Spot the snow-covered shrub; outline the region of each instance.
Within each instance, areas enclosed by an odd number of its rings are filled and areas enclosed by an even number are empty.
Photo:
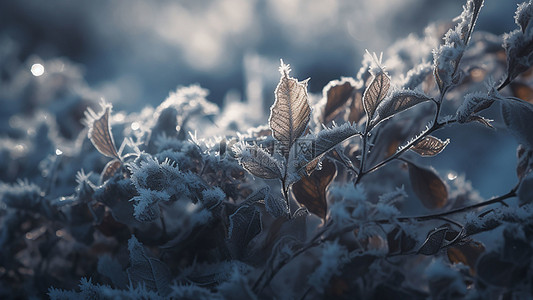
[[[10,90],[22,100],[1,113],[0,127],[7,128],[0,138],[0,298],[42,297],[46,294],[53,299],[340,299],[394,298],[399,299],[438,298],[525,298],[532,297],[533,177],[532,33],[533,2],[520,4],[515,18],[518,29],[501,37],[473,32],[483,0],[467,0],[462,13],[440,41],[436,24],[428,27],[422,39],[412,35],[381,55],[366,53],[361,70],[352,77],[331,81],[319,96],[308,93],[308,81],[291,77],[289,65],[281,61],[279,80],[267,124],[235,132],[256,116],[232,116],[230,109],[258,106],[234,103],[221,110],[207,99],[209,93],[198,85],[179,88],[157,107],[147,107],[137,113],[113,112],[112,105],[102,100],[100,108],[75,67],[66,65],[67,72],[55,72],[56,62],[44,62],[48,73],[40,82],[27,78]],[[461,156],[476,156],[476,152],[447,135],[470,128],[489,133],[467,138],[491,146],[494,132],[509,132],[518,139],[516,184],[499,196],[485,199],[464,176],[436,166],[446,153],[457,150]],[[65,79],[55,86],[48,82],[54,75]],[[40,96],[24,97],[22,91]]]

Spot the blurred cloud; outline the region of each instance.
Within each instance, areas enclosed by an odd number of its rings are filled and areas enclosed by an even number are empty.
[[[23,61],[32,54],[47,59],[61,56],[83,65],[86,81],[119,107],[130,111],[147,104],[158,105],[176,86],[197,83],[210,90],[210,100],[221,104],[227,92],[237,90],[246,95],[247,88],[245,58],[250,53],[276,65],[282,57],[293,66],[295,77],[311,77],[310,90],[318,93],[328,81],[343,76],[352,76],[357,72],[364,49],[383,53],[394,42],[412,32],[422,34],[424,27],[433,21],[447,21],[459,14],[464,1],[460,0],[443,1],[417,0],[390,1],[384,0],[242,0],[154,1],[130,0],[74,2],[69,0],[36,1],[20,0],[0,3],[0,36],[8,36],[18,48],[18,60]],[[505,1],[487,1],[478,25],[482,29],[500,31],[512,28],[514,5]],[[272,91],[276,82],[267,82],[263,88]],[[277,70],[263,70],[269,79]]]

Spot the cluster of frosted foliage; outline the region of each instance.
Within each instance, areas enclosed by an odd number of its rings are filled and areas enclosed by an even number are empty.
[[[474,32],[484,3],[480,0],[466,0],[461,15],[450,24],[430,24],[421,36],[410,35],[379,54],[367,52],[361,59],[362,68],[348,77],[334,78],[319,92],[309,89],[319,81],[305,75],[308,71],[295,60],[274,65],[249,53],[245,60],[245,96],[230,92],[223,103],[198,84],[177,87],[157,105],[147,105],[134,112],[122,110],[120,104],[94,96],[100,93],[84,81],[81,70],[65,60],[29,60],[13,81],[11,68],[0,76],[0,129],[0,209],[0,298],[111,299],[320,299],[531,298],[533,218],[533,194],[532,75],[530,63],[532,1],[519,5],[516,15],[517,30],[501,36]],[[264,8],[278,13],[279,21],[305,33],[291,41],[308,39],[327,20],[325,12],[344,13],[343,1],[323,3],[312,0],[304,10],[302,0],[293,4],[271,1]],[[202,17],[205,11],[220,10],[231,16],[231,3],[242,4],[242,10],[253,10],[256,4],[231,1],[192,5]],[[238,25],[225,24],[219,28],[222,36],[236,38],[251,20],[235,15]],[[302,25],[290,17],[301,13],[315,18]],[[213,67],[216,62],[206,58],[197,68]],[[201,29],[221,22],[212,16]],[[191,49],[203,48],[193,38]],[[191,32],[210,36],[194,27]],[[186,50],[184,56],[202,55]],[[169,21],[167,13],[158,22]]]

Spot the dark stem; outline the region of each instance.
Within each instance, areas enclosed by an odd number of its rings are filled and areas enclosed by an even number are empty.
[[[330,221],[324,225],[321,230],[318,231],[308,243],[301,248],[296,251],[290,256],[281,261],[278,265],[274,267],[268,277],[266,278],[264,283],[261,283],[266,274],[267,269],[264,269],[256,281],[253,287],[253,290],[260,294],[264,288],[268,285],[278,272],[289,262],[296,257],[313,247],[320,245],[323,241],[318,239],[326,232],[333,223],[333,221]]]
[[[289,219],[292,218],[290,204],[289,196],[288,191],[288,187],[286,184],[286,177],[284,177],[282,181],[282,188],[284,197],[287,205],[289,217]]]
[[[506,199],[514,197],[517,195],[516,192],[518,185],[517,185],[507,193],[503,195],[489,199],[489,200],[467,206],[459,208],[444,212],[421,216],[405,217],[396,218],[395,220],[400,222],[413,221],[411,220],[420,221],[424,221],[436,219],[440,219],[447,216],[456,214],[468,211],[477,208],[486,206],[497,203],[501,203]],[[380,220],[368,221],[372,223],[386,224],[391,223],[391,219],[384,219]],[[350,228],[345,230],[348,231],[352,230],[354,228]]]
[[[362,137],[363,143],[360,163],[359,172],[356,179],[354,183],[354,186],[358,184],[364,175],[365,173],[364,169],[366,156],[367,150],[368,130],[368,124]]]

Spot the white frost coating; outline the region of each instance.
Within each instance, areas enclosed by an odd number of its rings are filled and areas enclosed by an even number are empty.
[[[434,64],[436,68],[437,81],[440,89],[446,88],[450,86],[457,75],[458,64],[462,57],[468,43],[472,31],[476,21],[478,12],[482,5],[482,1],[469,0],[463,8],[462,14],[458,17],[459,23],[452,29],[447,32],[444,37],[444,44],[435,49],[433,53],[434,59]]]
[[[365,220],[369,217],[370,203],[366,200],[367,198],[363,188],[359,184],[356,188],[351,184],[335,184],[329,187],[330,198],[333,202],[329,210],[329,219],[334,220],[334,224],[340,228],[348,224],[352,224],[358,220]]]
[[[499,93],[494,86],[494,81],[489,78],[485,85],[489,91],[485,93],[481,92],[475,92],[465,95],[464,99],[462,103],[457,110],[456,115],[458,123],[463,123],[468,122],[470,117],[476,113],[488,107],[495,101],[503,98]]]
[[[454,294],[458,293],[462,295],[466,294],[467,288],[458,271],[453,269],[440,258],[434,258],[430,265],[426,268],[425,273],[429,281],[437,283],[440,282],[445,282],[449,284],[446,288],[449,292],[449,294]]]
[[[264,149],[256,145],[249,145],[243,142],[241,142],[234,145],[232,149],[235,152],[240,163],[246,170],[255,176],[266,179],[278,179],[282,178],[281,171],[283,168],[281,164]]]
[[[341,270],[341,266],[348,261],[348,252],[346,248],[342,246],[336,241],[329,243],[325,243],[322,252],[320,259],[321,264],[309,277],[309,284],[315,288],[319,293],[323,293],[326,286],[328,286],[330,280],[333,275],[339,274]]]
[[[533,16],[533,1],[530,0],[529,2],[525,2],[521,4],[518,5],[515,15],[515,23],[520,26],[523,32],[525,32],[532,27],[530,27],[530,21]]]

